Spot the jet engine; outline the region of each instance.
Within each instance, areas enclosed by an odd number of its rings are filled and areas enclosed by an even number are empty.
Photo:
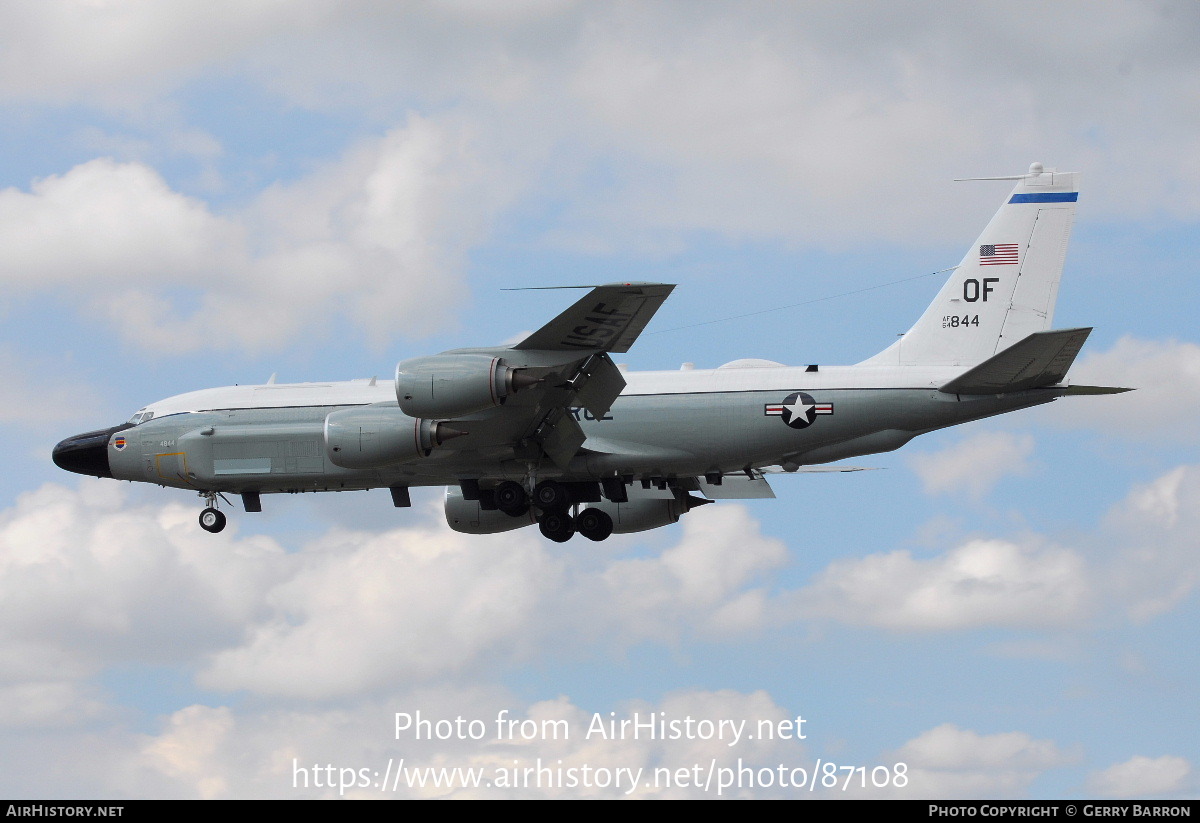
[[[444,354],[401,361],[396,369],[396,393],[400,409],[412,417],[455,418],[501,405],[509,395],[540,381],[523,370],[508,367],[503,359],[484,354],[458,354]]]
[[[445,515],[447,522],[454,531],[470,534],[488,534],[508,531],[531,525],[535,522],[535,511],[530,508],[526,514],[517,517],[511,516],[499,510],[483,510],[478,500],[466,500],[458,486],[447,486],[444,504]]]
[[[466,433],[442,423],[420,418],[412,418],[389,406],[370,406],[340,410],[330,413],[326,418],[324,428],[324,442],[326,454],[334,465],[349,469],[370,469],[420,459],[448,440]]]
[[[580,504],[581,511],[597,509],[612,519],[612,534],[634,533],[673,524],[685,513],[696,507],[712,501],[688,495],[685,491],[676,492],[674,497],[649,496],[655,492],[647,492],[636,486],[628,488],[628,501],[619,503],[606,500]],[[444,504],[446,520],[453,530],[470,534],[487,534],[508,531],[537,523],[538,508],[532,507],[520,516],[511,516],[498,509],[484,510],[478,501],[466,500],[458,486],[448,486]]]
[[[619,503],[606,500],[590,504],[591,507],[601,510],[612,518],[613,528],[612,533],[617,534],[640,532],[672,524],[678,521],[681,516],[696,506],[711,502],[705,499],[692,497],[684,492],[676,492],[676,497],[670,498],[644,496],[643,490],[634,485],[628,489],[628,501]]]

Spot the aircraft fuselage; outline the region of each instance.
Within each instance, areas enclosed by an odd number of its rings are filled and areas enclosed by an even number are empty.
[[[481,474],[521,481],[532,472],[538,479],[593,480],[615,475],[670,478],[777,465],[823,463],[898,448],[914,436],[940,428],[1051,401],[1062,393],[1050,387],[1004,395],[953,395],[936,389],[959,369],[848,367],[727,368],[699,371],[625,373],[629,384],[607,413],[597,416],[580,407],[569,410],[587,436],[583,452],[561,468],[506,440],[508,433],[495,431],[491,413],[471,416],[450,423],[469,430],[466,435],[392,465],[360,469],[343,468],[331,462],[325,428],[327,416],[344,408],[396,408],[392,384],[342,383],[228,387],[178,396],[149,407],[155,417],[134,427],[113,432],[105,445],[112,477],[189,489],[235,493],[329,491],[394,486],[446,485]]]

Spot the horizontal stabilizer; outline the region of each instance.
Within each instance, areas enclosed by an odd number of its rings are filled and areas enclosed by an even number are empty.
[[[1122,393],[1134,390],[1133,388],[1123,387],[1090,386],[1084,385],[1071,385],[1066,389],[1065,394],[1069,396],[1076,395],[1105,395]]]
[[[1008,393],[1052,385],[1062,381],[1092,329],[1087,327],[1033,333],[939,388],[944,393],[976,395]]]

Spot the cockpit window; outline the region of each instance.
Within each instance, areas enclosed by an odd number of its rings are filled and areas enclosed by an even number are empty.
[[[131,425],[135,426],[148,421],[153,418],[154,414],[152,411],[147,411],[143,410],[134,414],[133,417],[128,421]]]

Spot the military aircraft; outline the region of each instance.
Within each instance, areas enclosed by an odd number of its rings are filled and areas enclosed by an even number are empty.
[[[83,474],[196,490],[205,503],[198,521],[210,533],[223,529],[227,518],[218,507],[225,494],[239,494],[247,512],[261,512],[261,494],[389,488],[395,507],[410,506],[410,486],[446,485],[445,515],[452,529],[479,535],[537,524],[544,537],[563,543],[577,533],[592,540],[669,525],[696,506],[718,499],[774,497],[766,474],[804,470],[854,470],[822,464],[898,448],[922,433],[1075,395],[1108,394],[1128,389],[1073,385],[1064,379],[1091,328],[1049,330],[1079,189],[1077,174],[1052,172],[1035,163],[1026,174],[996,179],[1018,182],[916,325],[880,353],[853,366],[788,365],[746,359],[709,370],[627,373],[611,357],[628,351],[675,286],[656,282],[598,285],[550,322],[514,346],[461,349],[399,362],[394,381],[246,385],[195,391],[140,408],[127,423],[65,439],[52,452],[58,467]]]

